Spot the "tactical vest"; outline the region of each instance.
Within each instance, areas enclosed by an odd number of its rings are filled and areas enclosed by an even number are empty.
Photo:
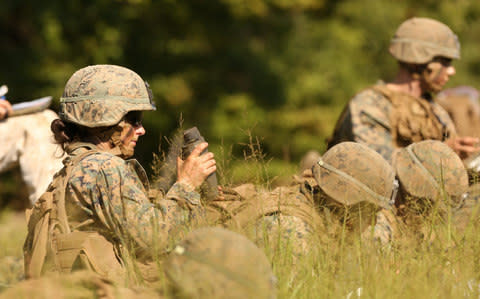
[[[69,160],[60,171],[56,173],[46,192],[37,200],[33,208],[26,211],[28,227],[27,237],[24,244],[24,255],[25,277],[30,278],[36,278],[46,273],[53,272],[67,273],[77,269],[88,269],[108,278],[117,278],[123,275],[123,269],[117,248],[96,231],[84,231],[78,230],[83,226],[92,222],[78,224],[74,228],[68,221],[65,206],[65,197],[66,187],[74,167],[82,160],[88,156],[98,152],[92,145],[82,144],[82,146],[87,148],[87,151]]]
[[[392,91],[384,85],[376,85],[371,88],[386,97],[391,102],[393,107],[389,116],[391,124],[391,131],[393,139],[398,147],[404,147],[412,143],[430,139],[435,140],[444,141],[455,134],[454,130],[449,123],[445,123],[437,114],[434,110],[432,104],[425,99],[412,96],[408,94]]]
[[[430,139],[435,140],[443,141],[450,137],[457,135],[452,122],[445,123],[434,110],[432,104],[425,99],[414,97],[405,93],[396,92],[389,89],[383,84],[378,84],[369,88],[384,96],[392,105],[391,114],[387,116],[390,121],[390,126],[389,128],[396,147],[404,147],[412,143]],[[327,147],[328,149],[341,142],[346,141],[354,141],[353,130],[350,123],[348,128],[342,127],[348,114],[348,104],[343,111],[336,124],[333,135],[327,141]],[[347,129],[347,132],[340,132],[341,128],[343,130]],[[446,112],[444,116],[448,117]],[[348,134],[343,137],[342,134]]]

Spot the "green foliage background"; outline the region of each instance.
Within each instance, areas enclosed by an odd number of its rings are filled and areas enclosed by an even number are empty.
[[[229,182],[248,180],[251,174],[258,183],[264,176],[291,175],[302,155],[309,149],[325,150],[325,142],[343,106],[357,91],[370,85],[380,78],[388,80],[395,74],[396,64],[387,51],[389,41],[398,25],[407,18],[415,16],[433,17],[449,25],[458,35],[462,45],[462,59],[455,63],[457,74],[449,85],[478,85],[480,74],[480,1],[476,0],[152,0],[0,0],[0,83],[10,86],[9,98],[13,103],[51,94],[56,99],[55,109],[66,81],[75,70],[90,64],[119,64],[133,69],[149,82],[154,92],[158,111],[146,114],[145,126],[148,132],[138,147],[136,156],[145,166],[150,163],[162,140],[160,136],[169,136],[178,126],[181,117],[184,127],[197,125],[210,144],[210,150],[216,153],[221,170],[220,179]],[[455,250],[446,250],[441,239],[419,244],[413,240],[400,240],[400,249],[381,251],[364,246],[360,242],[339,246],[341,240],[332,240],[327,247],[318,246],[308,261],[293,266],[290,251],[273,261],[279,281],[280,298],[344,297],[361,286],[367,298],[438,298],[479,297],[480,242],[474,229],[465,238],[459,238]],[[22,279],[23,267],[21,246],[26,230],[23,213],[15,214],[3,211],[0,217],[0,291]],[[0,208],[6,199],[26,197],[25,188],[18,188],[19,173],[0,175]],[[244,150],[249,156],[243,160]]]
[[[354,93],[381,78],[389,80],[395,73],[396,64],[387,51],[389,41],[398,25],[411,16],[433,17],[449,25],[457,33],[462,44],[462,59],[456,63],[457,74],[449,85],[467,84],[475,86],[480,76],[480,2],[473,0],[404,0],[400,1],[374,0],[155,0],[52,0],[36,1],[2,0],[0,6],[1,65],[0,81],[10,87],[9,99],[14,102],[52,94],[57,102],[66,81],[75,70],[90,64],[119,64],[133,69],[149,82],[154,92],[158,111],[147,114],[145,123],[148,133],[138,148],[137,158],[145,165],[151,162],[152,154],[158,147],[162,136],[169,136],[183,118],[183,127],[196,125],[210,143],[210,149],[216,153],[222,148],[232,152],[233,156],[241,157],[250,135],[258,136],[267,159],[274,158],[274,174],[282,174],[282,169],[296,164],[308,149],[325,150],[325,142],[343,106]]]

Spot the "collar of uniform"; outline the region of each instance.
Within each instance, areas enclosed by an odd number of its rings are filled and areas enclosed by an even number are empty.
[[[65,149],[65,151],[67,155],[63,160],[62,162],[64,166],[65,166],[71,162],[69,161],[73,161],[73,158],[85,152],[86,151],[98,151],[98,149],[94,144],[82,142],[73,142],[75,143],[68,144]]]
[[[81,142],[75,142],[66,146],[65,150],[67,153],[67,154],[71,155],[78,150],[84,148],[82,149],[91,150],[97,150],[99,149],[95,145],[91,143]]]
[[[141,165],[136,159],[130,159],[125,161],[129,168],[136,173],[140,179],[144,187],[147,192],[150,190],[149,180],[145,170]]]

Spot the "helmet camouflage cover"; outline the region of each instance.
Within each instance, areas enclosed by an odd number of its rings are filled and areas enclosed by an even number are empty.
[[[211,227],[198,229],[188,234],[185,239],[178,244],[170,254],[165,263],[166,274],[172,284],[174,291],[179,292],[180,297],[195,298],[275,298],[275,278],[267,258],[263,252],[244,236],[222,228],[215,228]]]
[[[393,165],[403,189],[411,196],[419,198],[425,198],[434,199],[438,197],[443,189],[448,196],[459,196],[466,192],[468,187],[468,176],[462,161],[456,153],[445,144],[439,141],[429,140],[417,142],[410,145],[405,148],[398,149],[394,154],[393,159]]]
[[[313,167],[313,172],[316,180],[320,187],[330,198],[347,206],[367,201],[383,208],[390,208],[392,203],[395,191],[395,175],[393,169],[383,157],[373,150],[362,144],[351,142],[342,142],[329,149]]]
[[[427,18],[411,18],[402,23],[397,30],[390,44],[389,50],[393,57],[402,62],[414,64],[425,64],[431,61],[434,57],[439,56],[454,59],[460,59],[460,45],[457,37],[448,26],[438,21]]]
[[[148,86],[138,74],[124,67],[113,65],[93,65],[80,69],[73,74],[66,84],[62,98],[60,100],[60,106],[59,115],[62,120],[91,128],[96,127],[113,126],[120,122],[128,112],[133,111],[155,110],[151,92]]]

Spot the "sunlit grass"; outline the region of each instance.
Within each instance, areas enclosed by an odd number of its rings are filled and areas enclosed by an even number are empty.
[[[0,290],[10,286],[23,278],[23,251],[22,249],[27,230],[25,216],[23,212],[16,212],[9,210],[5,210],[0,213]]]
[[[454,217],[449,217],[443,221],[432,220],[428,218],[415,228],[402,228],[392,243],[386,246],[373,242],[367,242],[355,233],[334,237],[325,232],[318,232],[321,238],[312,238],[308,246],[310,250],[299,257],[294,257],[291,246],[284,245],[272,250],[272,246],[262,248],[271,261],[277,280],[278,298],[465,298],[478,298],[480,294],[480,241],[477,230],[478,224],[476,220],[467,223],[465,232],[456,231],[454,223],[459,220]],[[23,279],[23,260],[22,247],[26,232],[26,225],[24,213],[7,210],[0,213],[0,292]],[[224,183],[233,185],[244,180],[272,189],[278,179],[278,163],[263,156],[258,145],[253,138],[247,150],[250,155],[243,160],[219,159],[219,175],[227,177],[222,179]],[[163,274],[161,274],[160,292],[163,296],[169,296]],[[298,171],[294,164],[284,171],[281,176],[288,177]],[[434,232],[434,237],[422,238],[417,232]],[[159,262],[160,272],[163,263]]]
[[[358,293],[363,298],[478,298],[480,286],[480,241],[475,229],[468,230],[463,239],[459,233],[453,236],[459,243],[455,246],[447,246],[440,234],[448,232],[445,222],[436,226],[436,232],[440,236],[432,241],[419,240],[412,234],[401,236],[388,249],[377,244],[363,243],[359,237],[351,236],[343,246],[338,238],[327,239],[328,244],[310,244],[312,250],[293,264],[290,247],[281,248],[274,255],[266,249],[267,254],[272,260],[273,269],[278,279],[279,298],[356,298]],[[0,216],[0,286],[2,290],[21,280],[23,275],[22,247],[26,230],[23,213],[8,211],[4,211]]]

